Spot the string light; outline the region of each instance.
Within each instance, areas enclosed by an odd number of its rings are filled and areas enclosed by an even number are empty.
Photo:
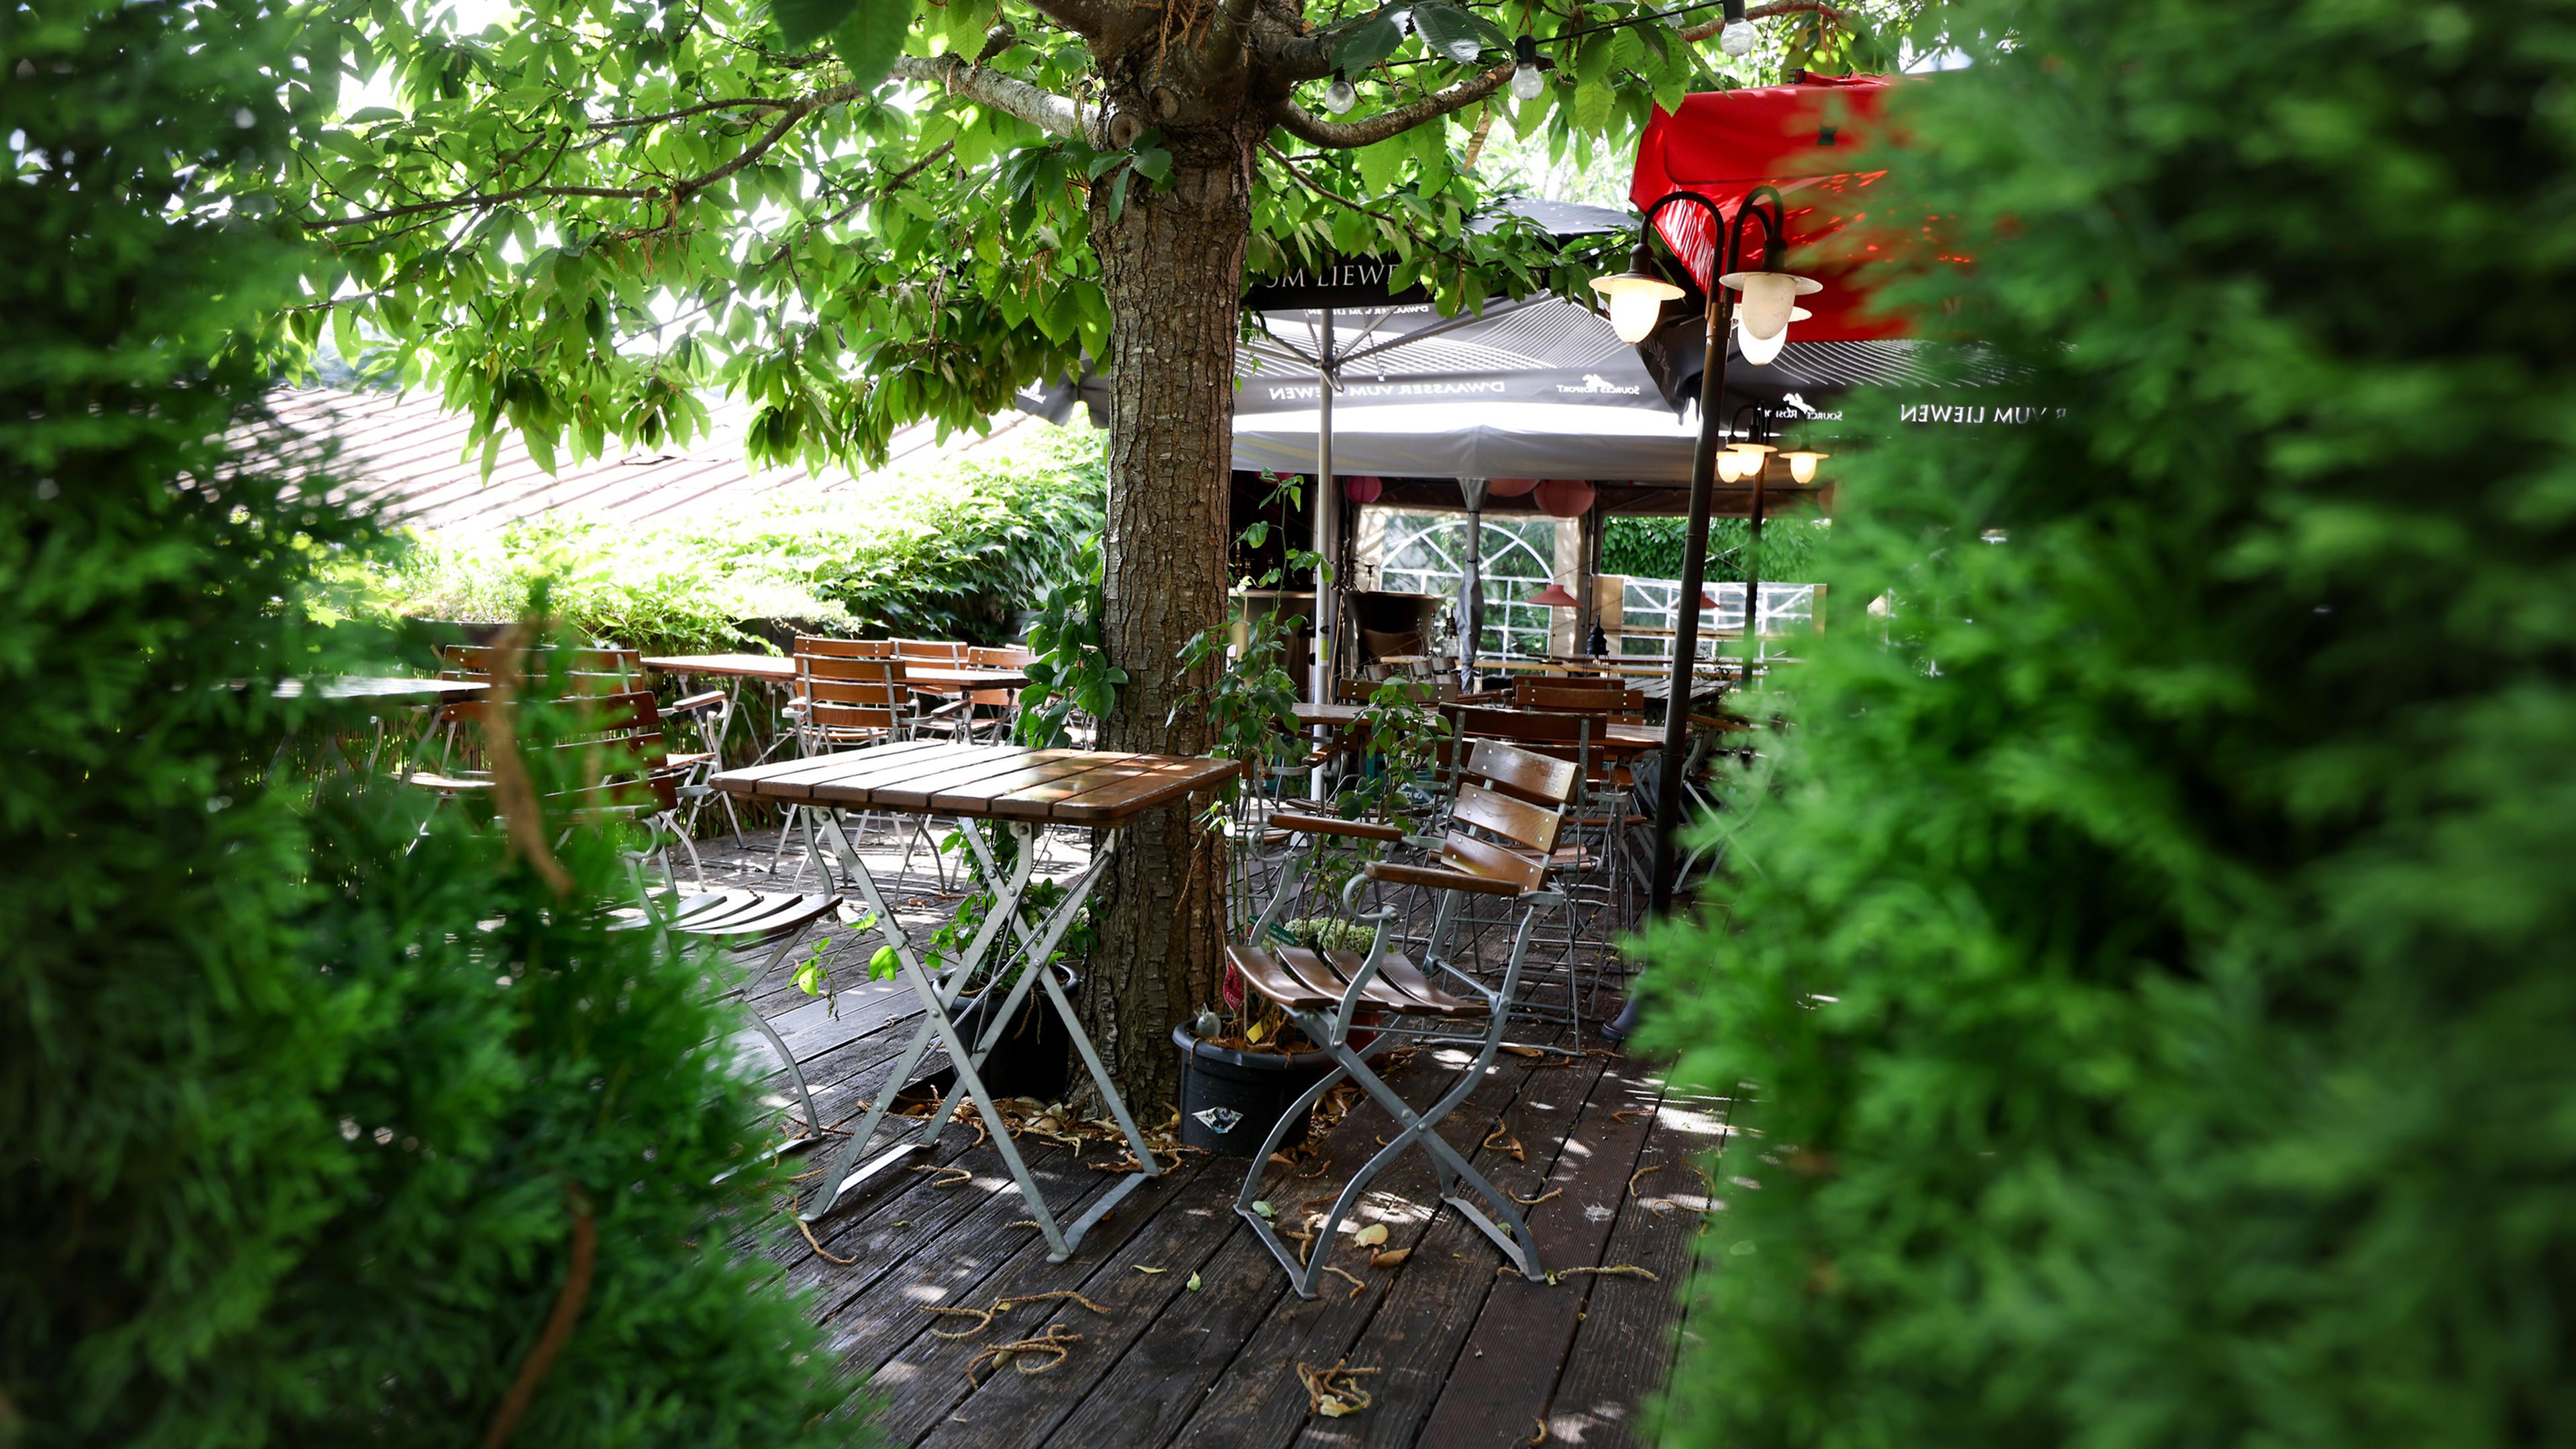
[[[1334,114],[1343,114],[1351,110],[1357,102],[1357,91],[1347,78],[1336,78],[1326,91],[1324,98],[1325,109]]]

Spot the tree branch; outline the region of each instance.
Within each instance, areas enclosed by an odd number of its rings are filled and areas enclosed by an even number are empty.
[[[1096,38],[1107,28],[1110,18],[1108,5],[1099,0],[1019,0],[1038,13],[1088,38]]]
[[[1332,73],[1331,54],[1333,38],[1329,31],[1309,35],[1288,37],[1257,45],[1257,58],[1264,73],[1277,82],[1290,83],[1318,79]],[[1815,13],[1841,24],[1846,19],[1843,10],[1819,0],[1778,0],[1774,3],[1752,6],[1746,13],[1750,21],[1791,13]],[[1725,22],[1722,18],[1674,32],[1685,43],[1698,43],[1718,35]]]
[[[789,106],[791,101],[774,98],[745,97],[705,101],[695,105],[655,114],[607,119],[590,123],[589,130],[601,131],[653,125],[717,110],[745,108],[774,109]]]
[[[1842,10],[1819,0],[1777,0],[1777,2],[1747,8],[1747,20],[1758,20],[1791,13],[1814,13],[1841,25],[1846,18]],[[1697,43],[1718,35],[1726,23],[1722,15],[1719,19],[1681,29],[1675,34],[1686,43]]]
[[[466,210],[483,210],[533,198],[579,198],[682,201],[736,174],[768,152],[798,124],[816,111],[865,95],[866,88],[844,84],[780,106],[786,113],[766,132],[738,155],[702,174],[658,187],[606,187],[535,184],[497,193],[468,192],[461,195],[389,207],[349,217],[305,222],[306,231],[320,232],[427,213]]]
[[[1240,63],[1254,8],[1254,0],[1219,0],[1206,43],[1201,53],[1203,60],[1214,62],[1230,75]]]
[[[1495,92],[1509,79],[1515,67],[1507,63],[1467,78],[1433,95],[1351,123],[1330,122],[1314,117],[1292,102],[1283,102],[1277,123],[1289,133],[1315,145],[1338,148],[1353,148],[1373,144],[1474,104]]]
[[[953,53],[937,57],[898,56],[892,75],[901,79],[939,84],[950,92],[1004,112],[1059,137],[1101,145],[1095,134],[1100,128],[1101,111],[1095,107],[1087,114],[1078,102],[995,71],[974,67],[962,56]]]
[[[1442,249],[1427,239],[1406,219],[1376,210],[1355,199],[1343,195],[1313,180],[1288,157],[1265,139],[1261,144],[1263,150],[1276,161],[1298,182],[1310,191],[1347,209],[1398,227],[1418,243],[1436,252]]]

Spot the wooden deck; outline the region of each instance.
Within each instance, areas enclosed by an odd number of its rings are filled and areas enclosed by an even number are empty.
[[[1428,1162],[1416,1153],[1381,1177],[1347,1232],[1376,1221],[1409,1257],[1390,1269],[1371,1267],[1371,1250],[1338,1244],[1320,1298],[1303,1302],[1231,1207],[1245,1163],[1193,1154],[1098,1225],[1067,1264],[1050,1265],[995,1152],[962,1124],[945,1135],[934,1165],[965,1168],[968,1180],[921,1171],[858,1194],[817,1229],[819,1252],[794,1233],[761,1246],[794,1290],[808,1293],[846,1372],[866,1380],[874,1425],[891,1444],[955,1446],[1613,1445],[1641,1443],[1640,1404],[1662,1386],[1682,1324],[1677,1298],[1706,1203],[1696,1158],[1720,1143],[1726,1104],[1674,1098],[1644,1066],[1597,1049],[1578,1056],[1501,1057],[1473,1096],[1445,1121],[1446,1132],[1497,1184],[1521,1197],[1555,1284],[1523,1282],[1475,1230],[1438,1205]],[[865,982],[854,932],[835,930],[839,1020],[778,972],[753,997],[805,1064],[827,1123],[847,1124],[910,1033],[909,990]],[[1384,1111],[1363,1102],[1315,1140],[1294,1169],[1270,1165],[1264,1195],[1286,1216],[1335,1192],[1390,1128]],[[1024,1134],[1018,1144],[1044,1190],[1069,1215],[1109,1188],[1116,1149],[1088,1143],[1081,1151]],[[1298,1366],[1358,1369],[1371,1405],[1343,1418],[1312,1414]],[[1103,1310],[1058,1297],[1003,1311],[989,1329],[952,1339],[973,1321],[925,1312],[1069,1290]],[[888,892],[907,924],[928,922],[943,903],[917,854],[908,889]],[[1418,1103],[1455,1081],[1427,1052],[1388,1080]],[[1029,1352],[969,1376],[978,1356],[999,1343],[1072,1334],[1061,1357]],[[750,865],[766,854],[708,849],[710,878],[785,888]],[[1137,1104],[1140,1119],[1169,1121],[1169,1104]]]

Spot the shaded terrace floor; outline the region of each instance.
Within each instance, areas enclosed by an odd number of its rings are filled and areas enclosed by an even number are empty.
[[[1416,1152],[1381,1177],[1344,1234],[1377,1221],[1407,1258],[1386,1269],[1347,1239],[1333,1248],[1319,1299],[1303,1302],[1231,1206],[1245,1164],[1193,1153],[1095,1227],[1069,1263],[1050,1264],[995,1151],[961,1123],[919,1165],[963,1167],[969,1179],[914,1170],[855,1194],[816,1229],[818,1249],[793,1232],[762,1247],[794,1289],[808,1292],[846,1371],[867,1379],[877,1429],[897,1445],[1633,1445],[1643,1398],[1662,1387],[1682,1324],[1678,1301],[1706,1191],[1691,1158],[1719,1144],[1726,1104],[1675,1098],[1644,1066],[1597,1049],[1575,1057],[1501,1055],[1474,1095],[1445,1121],[1446,1134],[1497,1184],[1521,1198],[1555,1286],[1522,1282],[1481,1235],[1438,1202],[1428,1162]],[[785,964],[752,997],[805,1064],[826,1123],[847,1126],[910,1034],[909,989],[867,983],[854,932],[833,928],[840,1019],[793,986]],[[1316,1137],[1294,1168],[1271,1165],[1263,1194],[1285,1219],[1328,1200],[1391,1127],[1385,1112],[1365,1101]],[[1117,1179],[1102,1167],[1124,1149],[1017,1139],[1034,1176],[1068,1219]],[[1374,1402],[1346,1418],[1314,1415],[1297,1367],[1348,1364]],[[897,888],[893,856],[868,853],[915,936],[944,903],[921,855]],[[785,889],[756,836],[753,849],[705,848],[711,883]],[[1104,1313],[1064,1299],[1027,1303],[962,1339],[974,1320],[925,1312],[1064,1290],[1079,1292]],[[969,1379],[970,1363],[995,1344],[1052,1334],[1080,1335],[1061,1356],[1022,1353]],[[1386,1076],[1409,1100],[1424,1102],[1455,1079],[1428,1052]],[[1148,1125],[1172,1119],[1169,1104],[1135,1104]],[[1519,1039],[1566,1042],[1560,1028],[1530,1028]]]

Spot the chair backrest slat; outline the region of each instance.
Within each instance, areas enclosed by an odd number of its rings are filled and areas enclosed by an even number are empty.
[[[515,668],[522,680],[541,681],[552,668],[561,670],[564,679],[579,693],[604,695],[631,692],[641,681],[640,651],[610,647],[558,648],[552,645],[518,649]],[[504,660],[501,648],[491,645],[448,645],[441,651],[446,663],[442,675],[465,679],[489,679]]]
[[[903,681],[902,665],[895,660],[836,653],[808,653],[800,649],[796,659],[798,670],[797,691],[807,704],[807,723],[817,728],[876,731],[897,729],[909,713],[910,694]],[[879,642],[875,641],[815,641],[839,643]]]
[[[1488,785],[1501,793],[1537,805],[1561,805],[1574,798],[1579,771],[1575,761],[1554,758],[1494,739],[1477,739],[1469,746],[1465,777]]]
[[[1504,795],[1481,784],[1467,783],[1461,785],[1452,814],[1453,821],[1478,827],[1526,849],[1545,851],[1554,848],[1561,819],[1559,812]]]
[[[1543,882],[1546,868],[1543,860],[1525,856],[1454,830],[1444,838],[1441,853],[1443,863],[1470,873],[1511,882],[1522,890],[1537,889]]]
[[[883,639],[857,639],[799,635],[795,641],[795,653],[800,656],[811,655],[825,657],[867,659],[886,659],[894,657],[894,641]]]
[[[957,642],[913,639],[897,639],[892,641],[896,658],[923,662],[950,663],[963,662],[965,646]]]

